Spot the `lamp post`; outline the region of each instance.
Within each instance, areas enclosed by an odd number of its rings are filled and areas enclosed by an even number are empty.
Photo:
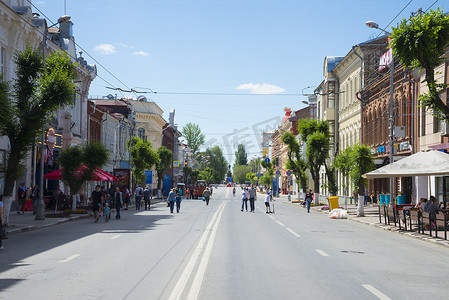
[[[393,113],[394,107],[394,68],[394,60],[392,50],[390,47],[390,54],[391,58],[390,67],[390,104],[389,121],[390,125],[389,144],[390,152],[389,163],[392,164],[394,159],[394,143],[393,145],[394,139],[394,111]],[[388,35],[391,35],[391,33],[380,28],[376,22],[372,21],[367,21],[366,26],[377,29],[382,31]],[[393,203],[393,187],[394,179],[390,176],[390,203]]]
[[[43,149],[44,151],[45,134],[45,130],[46,129],[42,128],[41,140],[40,151],[41,155],[40,162],[40,192],[39,199],[38,208],[36,212],[35,220],[45,220],[45,207],[43,191],[44,187],[44,156]],[[70,21],[71,17],[66,14],[58,19],[58,22],[51,25],[47,27],[44,21],[44,28],[42,48],[43,60],[45,64],[46,56],[46,51],[47,37],[48,29],[57,25],[61,23]]]

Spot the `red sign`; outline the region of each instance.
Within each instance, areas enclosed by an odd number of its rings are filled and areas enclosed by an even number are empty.
[[[379,71],[381,71],[386,68],[386,67],[391,65],[393,55],[392,50],[392,48],[389,49],[389,50],[380,57],[379,66],[378,72]]]

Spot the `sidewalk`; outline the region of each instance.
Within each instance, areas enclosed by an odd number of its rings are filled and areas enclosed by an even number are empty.
[[[379,223],[379,211],[377,206],[373,206],[369,204],[364,210],[365,216],[363,217],[357,217],[357,206],[353,204],[347,204],[348,216],[349,214],[348,220],[372,226],[386,230],[394,233],[401,234],[414,238],[420,239],[427,242],[432,242],[438,245],[449,247],[449,240],[445,240],[442,238],[436,238],[429,235],[423,234],[416,232],[401,230],[393,225],[383,224],[385,223]],[[298,206],[302,208],[302,204],[298,203],[292,203],[288,201],[288,195],[281,195],[280,197],[274,198],[278,201],[295,206]],[[328,214],[330,210],[324,210],[320,209],[324,206],[314,206],[310,208],[317,212]],[[442,232],[439,236],[443,236]],[[293,195],[291,199],[293,200]]]
[[[71,217],[65,218],[45,218],[45,220],[35,220],[35,216],[32,211],[27,211],[22,215],[18,215],[16,210],[10,212],[9,217],[9,225],[5,228],[8,235],[13,235],[21,232],[39,229],[57,225],[69,222],[89,218],[93,218],[93,213],[89,210],[87,214],[72,214]],[[164,199],[152,199],[151,206],[157,203],[165,201]],[[46,211],[45,214],[53,213],[53,211]],[[133,208],[136,206],[134,204],[129,206],[129,208]]]

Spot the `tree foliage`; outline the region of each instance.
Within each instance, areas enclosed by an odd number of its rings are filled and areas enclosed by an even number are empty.
[[[314,182],[314,192],[319,192],[320,182],[319,172],[321,167],[326,163],[326,159],[329,157],[330,135],[329,123],[327,121],[311,119],[301,119],[298,123],[298,131],[302,139],[306,144],[306,162],[310,170],[311,175]]]
[[[282,135],[282,142],[287,145],[288,151],[287,153],[288,159],[286,166],[296,177],[299,184],[298,187],[298,193],[300,186],[305,194],[307,187],[307,179],[308,179],[306,171],[307,167],[306,163],[301,152],[301,145],[295,137],[289,130]]]
[[[200,173],[207,168],[211,168],[213,173],[212,178],[212,182],[221,182],[225,178],[228,164],[226,160],[220,147],[215,145],[214,147],[206,149],[206,151],[198,154],[197,156],[200,160]]]
[[[92,181],[94,172],[97,168],[100,168],[106,164],[109,158],[109,151],[103,144],[97,143],[89,143],[82,146],[78,145],[67,148],[61,151],[58,161],[62,168],[62,179],[70,188],[70,193],[73,195],[78,194],[82,187],[87,182]]]
[[[437,84],[435,78],[435,68],[442,64],[445,60],[444,54],[449,44],[449,15],[444,14],[442,10],[438,9],[415,16],[410,19],[403,19],[398,28],[393,28],[391,40],[391,44],[394,54],[404,66],[406,68],[411,67],[425,70],[425,79],[428,89],[428,93],[420,95],[420,101],[422,105],[426,106],[428,110],[440,112],[435,115],[449,122],[449,108],[446,103],[441,100],[440,93],[445,90],[446,85],[442,84]]]
[[[238,165],[247,165],[248,163],[247,158],[247,154],[245,148],[245,147],[243,144],[239,144],[238,147],[237,151],[235,153],[236,156],[235,160],[235,164]]]
[[[145,181],[145,176],[144,171],[149,170],[156,164],[159,158],[157,154],[153,149],[152,144],[148,141],[143,141],[140,137],[133,136],[131,140],[131,157],[134,176],[136,177],[137,182],[143,184]],[[128,149],[129,147],[129,141],[128,143]]]
[[[343,179],[343,185],[344,195],[348,196],[348,192],[349,182],[348,183],[349,176],[349,172],[351,169],[351,162],[352,148],[347,148],[342,151],[340,151],[334,160],[334,164],[335,168],[341,172]]]
[[[246,182],[246,176],[250,171],[251,170],[250,166],[242,165],[234,165],[233,170],[233,181],[238,183],[242,184]]]
[[[203,170],[201,170],[199,176],[200,178],[208,183],[212,183],[214,176],[214,170],[212,168],[208,167]]]
[[[360,195],[364,193],[364,188],[367,182],[367,179],[362,177],[362,175],[375,169],[375,165],[373,161],[371,150],[368,146],[358,144],[353,146],[351,151],[350,158],[350,166],[351,164],[350,173],[351,179],[356,192]]]
[[[162,146],[158,148],[157,153],[157,159],[155,164],[156,166],[156,171],[158,179],[158,190],[160,190],[162,185],[163,174],[170,166],[172,162],[172,158],[173,154],[172,151],[171,151],[164,146]]]
[[[256,174],[252,172],[248,172],[246,175],[247,182],[248,181],[252,182],[251,183],[251,184],[255,184],[257,180],[254,179],[256,175]]]
[[[13,60],[16,65],[15,72],[15,79],[11,82],[4,82],[0,77],[0,105],[1,109],[0,118],[0,136],[6,136],[9,141],[10,149],[5,170],[4,200],[6,208],[5,214],[8,214],[15,181],[20,175],[20,164],[34,144],[38,132],[58,109],[73,103],[75,86],[73,82],[76,65],[72,63],[69,56],[64,52],[54,52],[48,55],[45,62],[40,51],[27,47],[24,51],[16,53]]]
[[[199,125],[188,122],[182,129],[183,136],[184,136],[186,140],[188,145],[191,149],[193,154],[196,154],[201,146],[202,145],[204,144],[205,140],[205,136],[201,132]]]

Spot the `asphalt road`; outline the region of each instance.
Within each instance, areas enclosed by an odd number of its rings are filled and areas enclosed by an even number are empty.
[[[180,214],[171,214],[162,202],[152,211],[123,211],[121,220],[94,223],[92,218],[14,235],[0,253],[0,299],[390,299],[421,299],[425,298],[449,299],[447,284],[449,257],[447,248],[388,232],[349,220],[331,220],[326,215],[315,212],[307,214],[303,208],[283,203],[275,203],[275,214],[266,214],[261,194],[257,200],[255,213],[241,211],[240,193],[234,199],[230,188],[221,187],[213,193],[209,207],[202,200],[183,200]]]

